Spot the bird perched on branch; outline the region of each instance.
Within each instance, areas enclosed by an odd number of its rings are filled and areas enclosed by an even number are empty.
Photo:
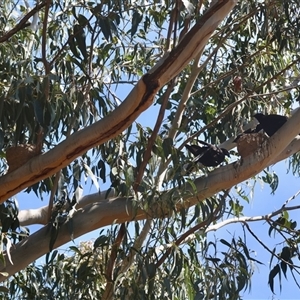
[[[258,113],[254,115],[254,119],[255,117],[259,123],[256,128],[256,132],[258,132],[263,129],[268,135],[270,137],[284,125],[288,119],[286,116],[279,115],[275,114],[265,115],[261,113]]]
[[[262,130],[267,133],[269,137],[270,137],[275,134],[276,131],[285,124],[288,119],[288,117],[280,115],[275,114],[265,115],[261,113],[258,113],[253,116],[260,123],[255,127],[257,128],[251,128],[238,135],[233,142],[237,142],[242,135],[243,137],[243,134],[251,134],[260,132]]]
[[[185,146],[195,157],[194,161],[199,162],[203,165],[207,167],[215,167],[222,163],[225,159],[225,156],[230,156],[230,154],[226,149],[217,147],[217,146],[207,143],[203,141],[199,141],[200,143],[204,145],[205,146],[191,145],[185,145]]]

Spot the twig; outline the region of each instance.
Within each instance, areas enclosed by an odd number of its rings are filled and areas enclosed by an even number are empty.
[[[258,241],[258,243],[272,255],[273,255],[279,260],[284,262],[290,266],[294,268],[299,268],[300,270],[300,267],[290,263],[279,256],[267,247],[255,234],[250,228],[250,227],[245,221],[243,225],[247,228],[247,229],[252,236]],[[299,273],[298,270],[297,273]]]
[[[293,278],[295,282],[299,289],[300,289],[300,286],[296,279],[296,278],[293,272],[291,272]],[[300,273],[298,272],[297,272],[298,274]]]
[[[290,86],[285,88],[277,91],[274,91],[270,93],[267,93],[257,94],[247,96],[250,98],[259,97],[271,96],[275,94],[281,93],[282,92],[291,90],[296,88],[300,88],[298,86],[292,85]]]
[[[10,38],[16,33],[26,27],[27,27],[27,24],[26,24],[29,19],[42,8],[45,6],[47,2],[46,1],[39,4],[35,7],[27,14],[23,17],[21,21],[12,29],[1,37],[0,38],[0,43],[2,43],[6,41]]]
[[[214,212],[212,217],[196,225],[188,230],[183,234],[175,241],[172,244],[172,245],[179,246],[182,242],[186,240],[188,236],[192,235],[192,234],[205,226],[210,223],[216,220],[220,217],[218,214],[220,211],[220,206],[218,206],[216,210]],[[167,250],[159,260],[156,264],[155,267],[158,268],[165,260],[169,255],[172,249],[172,247],[169,247]]]
[[[120,272],[118,273],[124,273],[128,270],[132,263],[135,257],[137,252],[141,247],[149,232],[151,228],[153,221],[154,220],[147,219],[140,234],[135,240],[133,246],[132,246],[128,255],[123,261]]]
[[[51,192],[49,200],[48,209],[47,218],[47,222],[50,222],[52,214],[53,205],[54,201],[54,197],[57,190],[60,174],[61,171],[58,171],[55,176],[54,183],[51,189]]]
[[[173,28],[173,24],[175,23],[176,17],[175,18],[176,14],[176,8],[175,8],[171,11],[170,16],[170,20],[169,24],[166,38],[165,51],[166,51],[170,50],[171,46],[170,44],[171,39],[171,35]],[[175,40],[174,41],[175,43]]]
[[[258,216],[252,217],[246,216],[242,217],[238,217],[230,219],[228,219],[219,223],[212,225],[207,228],[205,232],[207,233],[211,231],[215,231],[227,225],[235,223],[255,222],[256,221],[265,221],[283,212],[284,211],[289,211],[293,210],[300,209],[300,205],[296,205],[298,206],[289,207],[285,207],[278,210],[274,212],[264,216]]]
[[[105,288],[102,298],[103,299],[110,299],[113,293],[113,283],[112,285],[113,280],[113,276],[112,276],[116,258],[117,258],[117,253],[121,243],[126,233],[126,227],[125,223],[122,223],[116,239],[114,244],[112,245],[111,254],[107,264],[106,270],[105,274],[107,282]]]
[[[161,126],[164,116],[165,112],[169,99],[171,93],[176,82],[176,79],[173,79],[168,86],[168,87],[163,97],[163,99],[157,119],[152,133],[148,141],[147,147],[142,160],[133,188],[136,193],[137,189],[144,175],[144,171],[150,158],[151,158],[151,154],[152,148],[155,142],[156,137]]]
[[[300,190],[298,190],[293,196],[286,200],[284,204],[283,204],[281,209],[284,209],[289,202],[293,200],[300,194]]]
[[[65,49],[70,42],[70,40],[80,32],[75,32],[72,34],[70,34],[67,40],[63,45],[57,52],[50,62],[49,64],[51,68],[53,65],[58,59],[62,54]],[[89,64],[91,65],[93,49],[94,42],[93,38],[94,34],[94,31],[93,31],[91,39],[92,41],[90,53],[91,53],[90,58],[90,62]],[[91,16],[85,25],[88,24],[92,17]],[[98,36],[100,33],[100,32],[96,35]],[[95,27],[97,26],[96,24]]]
[[[49,75],[50,71],[50,66],[48,60],[47,62],[46,52],[47,36],[47,32],[48,18],[51,1],[52,0],[47,0],[45,10],[43,23],[42,38],[42,59],[45,69],[45,74],[48,75]],[[45,92],[46,98],[48,101],[49,89],[49,78],[48,81]]]

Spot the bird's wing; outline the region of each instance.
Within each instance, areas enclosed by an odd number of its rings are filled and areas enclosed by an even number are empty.
[[[256,127],[254,132],[258,133],[260,131],[264,128],[263,127],[260,122]]]
[[[185,145],[186,147],[195,157],[192,161],[194,162],[198,162],[211,148],[207,146],[202,147],[195,145]]]
[[[193,160],[193,162],[197,162],[211,149],[208,147],[203,147],[201,148],[202,152],[197,155]]]
[[[202,151],[202,147],[195,145],[185,145],[186,148],[195,156],[199,155]]]
[[[198,140],[197,139],[198,142],[204,145],[208,146],[212,146],[212,145],[204,141]]]

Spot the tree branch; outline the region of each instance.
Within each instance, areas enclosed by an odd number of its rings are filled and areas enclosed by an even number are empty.
[[[21,21],[12,29],[1,37],[0,38],[0,43],[2,43],[6,41],[13,36],[13,35],[27,26],[26,24],[29,19],[42,8],[46,5],[46,1],[39,4],[35,7],[27,14],[23,17]]]
[[[119,274],[124,273],[129,269],[133,262],[137,252],[140,250],[150,230],[153,223],[153,220],[149,219],[147,219],[140,234],[135,240],[133,245],[130,250],[129,254],[127,256],[123,261],[121,267],[120,265],[121,271],[120,269]]]
[[[48,152],[31,159],[30,161],[16,170],[0,178],[0,204],[23,189],[54,174],[93,147],[100,145],[113,138],[123,131],[145,110],[151,105],[157,91],[178,74],[199,52],[207,42],[211,35],[220,23],[228,14],[236,4],[236,0],[224,0],[220,1],[205,13],[202,17],[175,48],[171,51],[169,55],[158,62],[156,66],[147,74],[141,78],[122,104],[103,119],[75,133]]]
[[[195,180],[195,184],[197,188],[197,195],[190,191],[193,196],[188,196],[175,206],[179,210],[185,207],[190,207],[207,198],[242,181],[255,175],[276,160],[278,161],[278,152],[282,152],[291,141],[297,134],[299,130],[300,110],[298,110],[276,133],[263,144],[261,148],[244,159],[243,162],[236,162],[226,166],[218,168],[213,171],[206,177],[201,177]],[[83,209],[76,212],[72,219],[74,238],[78,237],[86,233],[91,231],[113,223],[123,223],[128,221],[146,219],[153,217],[161,218],[169,213],[170,208],[167,206],[153,206],[150,211],[145,211],[139,208],[135,208],[130,198],[118,198],[102,200],[100,195],[96,194],[90,196],[93,198],[98,196],[99,202],[92,204],[86,205]],[[11,275],[18,271],[23,269],[33,261],[48,252],[50,234],[46,226],[40,230],[19,243],[11,250],[11,255],[14,265],[11,265],[6,254],[4,256],[6,264],[0,263],[0,272],[6,272]],[[56,248],[70,241],[70,235],[68,223],[62,225],[54,246]],[[167,192],[161,196],[160,203],[165,203],[169,201],[170,193]],[[0,281],[6,280],[4,276],[0,276]],[[289,154],[286,153],[285,159]]]
[[[18,217],[21,225],[26,226],[34,224],[38,224],[47,225],[47,218],[46,218],[48,206],[45,206],[40,208],[36,209],[23,210],[19,212],[19,216]],[[282,152],[282,153],[274,158],[269,165],[271,165],[283,160],[299,151],[300,151],[300,137],[296,137]],[[87,195],[83,197],[78,201],[77,208],[82,208],[87,205],[102,201],[106,199],[107,191],[102,191],[104,192]],[[107,198],[111,198],[116,197],[112,190]],[[221,167],[218,169],[222,169],[226,167]]]
[[[267,220],[279,214],[284,211],[288,211],[300,209],[300,205],[296,205],[298,206],[288,207],[286,207],[278,210],[274,212],[264,216],[260,216],[250,217],[249,216],[239,217],[228,219],[213,225],[209,226],[205,231],[205,233],[207,233],[211,231],[216,231],[223,227],[224,227],[230,224],[239,223],[254,222],[258,221]]]
[[[281,257],[268,248],[255,234],[250,228],[250,226],[246,223],[244,223],[244,225],[252,236],[256,239],[258,243],[272,255],[273,255],[279,260],[284,262],[290,266],[291,267],[296,268],[300,268],[300,267],[293,264],[285,260]]]

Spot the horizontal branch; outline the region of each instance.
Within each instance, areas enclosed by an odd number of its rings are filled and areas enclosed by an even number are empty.
[[[210,197],[224,189],[226,189],[255,175],[276,160],[278,153],[282,153],[298,133],[300,120],[300,109],[289,119],[281,129],[264,143],[262,147],[244,159],[242,163],[239,161],[217,169],[209,173],[207,177],[199,177],[195,182],[197,189],[197,194],[186,198],[182,203],[177,205],[178,211],[183,207],[190,207]],[[149,218],[150,213],[153,218],[157,217],[161,218],[170,214],[168,206],[155,208],[149,212],[134,208],[134,204],[131,198],[118,198],[102,200],[103,194],[94,194],[89,197],[93,198],[98,196],[99,202],[87,205],[75,213],[71,221],[73,229],[73,237],[75,238],[96,229],[115,223],[123,223],[128,221],[145,219]],[[5,265],[0,264],[0,272],[6,272],[11,275],[24,268],[30,263],[49,251],[49,245],[50,235],[47,225],[43,228],[15,246],[11,251],[11,255],[14,265],[10,263],[5,254]],[[69,223],[64,223],[61,228],[54,247],[58,247],[70,241]],[[163,203],[169,201],[170,193],[165,193],[162,197],[161,201]],[[6,280],[3,275],[0,280]]]
[[[237,217],[225,220],[213,225],[209,226],[205,231],[205,233],[207,233],[211,231],[216,231],[221,228],[230,224],[238,223],[253,222],[265,220],[267,220],[282,213],[284,211],[288,211],[300,209],[300,205],[296,205],[298,206],[288,207],[284,207],[274,212],[267,215],[261,216],[248,217],[250,216]]]
[[[48,221],[47,214],[48,210],[48,206],[44,206],[36,209],[21,210],[18,215],[19,221],[22,226],[26,226],[36,224],[46,225]],[[108,195],[106,190],[102,192],[86,195],[79,199],[78,203],[76,207],[77,209],[82,208],[88,205],[116,197],[112,191]],[[284,150],[284,151],[273,160],[271,162],[269,165],[271,165],[283,160],[296,153],[300,151],[300,137],[296,137]],[[225,167],[221,167],[218,169],[222,169]]]

